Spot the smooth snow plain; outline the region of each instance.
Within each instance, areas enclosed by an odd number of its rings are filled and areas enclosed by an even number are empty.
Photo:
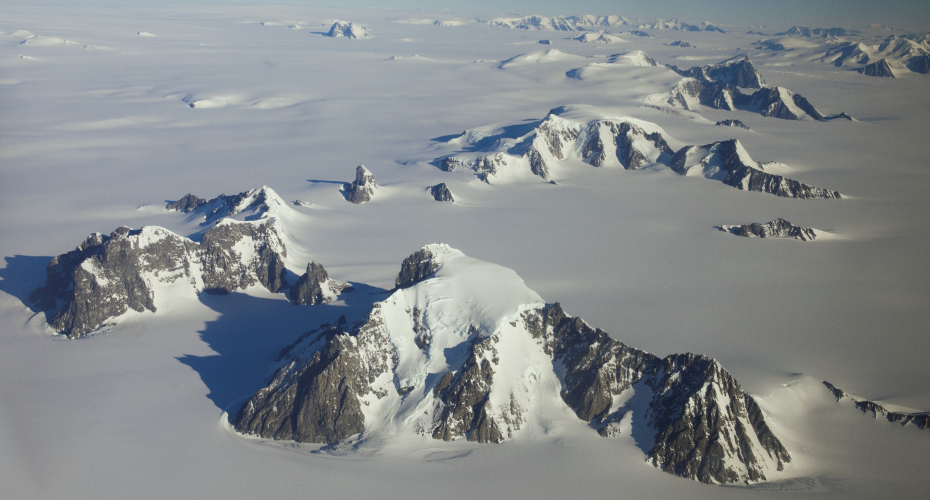
[[[806,53],[754,50],[747,26],[725,26],[729,34],[653,31],[659,38],[626,36],[624,44],[579,44],[573,33],[497,28],[453,12],[312,9],[290,6],[98,7],[5,5],[0,25],[0,256],[0,497],[14,498],[356,497],[375,494],[410,498],[539,497],[770,498],[798,493],[819,498],[914,497],[926,492],[927,432],[874,419],[829,396],[821,379],[863,398],[912,409],[930,410],[927,326],[930,322],[930,171],[925,156],[930,77],[909,72],[896,79],[871,78],[821,62]],[[548,433],[499,445],[399,441],[344,450],[243,438],[230,430],[225,415],[269,381],[279,349],[322,322],[357,317],[391,288],[403,258],[427,243],[444,242],[472,257],[511,268],[540,296],[631,345],[661,355],[691,351],[717,358],[757,399],[794,460],[772,483],[738,487],[705,486],[650,467],[631,436],[608,440],[569,420]],[[324,264],[332,278],[353,283],[357,292],[327,306],[298,307],[258,288],[224,296],[159,293],[158,313],[130,313],[86,340],[61,341],[23,301],[42,282],[49,257],[68,251],[92,232],[156,224],[186,235],[203,228],[162,206],[189,192],[205,198],[266,186],[304,204],[289,211],[289,258],[298,273],[310,258]],[[658,167],[639,171],[561,164],[556,186],[529,176],[486,186],[468,172],[444,173],[431,164],[463,130],[492,127],[517,132],[559,105],[588,105],[655,123],[683,145],[737,138],[755,160],[780,162],[792,179],[846,194],[843,200],[795,200],[739,190]],[[566,74],[632,49],[678,67],[714,63],[748,52],[767,82],[803,95],[825,115],[846,111],[857,121],[785,121],[746,112],[661,110],[643,106],[643,97],[673,89],[681,77],[663,68],[622,66],[571,78]],[[769,221],[777,217],[842,236],[809,243],[731,237],[713,226]],[[364,163],[380,185],[370,203],[352,206],[338,190]],[[366,26],[374,38],[354,40],[323,37],[335,18]],[[436,203],[424,188],[445,181],[457,202]],[[740,119],[753,130],[712,126],[725,118]],[[686,40],[697,48],[669,47],[672,40]],[[410,23],[425,17],[450,23]],[[869,36],[894,32],[864,28]]]

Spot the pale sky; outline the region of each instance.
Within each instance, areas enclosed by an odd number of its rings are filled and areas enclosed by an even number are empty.
[[[391,0],[85,0],[81,5],[143,5],[207,3],[212,4],[273,4],[315,7],[386,8],[437,12],[444,8],[463,16],[544,15],[615,14],[647,20],[676,18],[684,22],[698,23],[704,21],[722,24],[761,25],[775,29],[781,29],[796,25],[813,27],[864,26],[874,23],[906,28],[917,31],[930,31],[930,0],[650,0]],[[12,0],[12,4],[43,5],[74,5],[73,0]]]
[[[763,0],[574,0],[570,2],[565,0],[471,0],[467,1],[403,0],[237,0],[237,3],[281,3],[314,6],[391,7],[407,9],[439,10],[445,6],[454,12],[493,15],[509,13],[524,15],[615,14],[646,19],[661,18],[665,19],[678,18],[686,22],[738,23],[742,24],[823,26],[864,25],[875,23],[890,24],[930,31],[930,0]]]

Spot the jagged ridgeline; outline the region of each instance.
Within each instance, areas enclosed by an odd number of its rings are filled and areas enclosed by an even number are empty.
[[[132,310],[139,312],[157,310],[157,290],[172,287],[166,294],[195,297],[201,293],[226,294],[258,284],[272,292],[286,292],[296,304],[312,304],[333,301],[339,293],[352,289],[349,285],[332,280],[320,264],[312,262],[295,283],[288,283],[286,238],[281,222],[289,208],[271,188],[263,187],[235,195],[223,195],[208,201],[189,194],[167,205],[167,209],[189,213],[209,228],[198,235],[199,242],[161,227],[151,226],[135,229],[121,227],[109,234],[93,233],[73,251],[52,258],[46,269],[46,284],[32,293],[30,298],[40,310],[45,310],[48,324],[58,332],[70,338],[79,338]]]
[[[649,462],[668,473],[708,483],[728,483],[769,480],[791,457],[767,423],[757,403],[721,365],[709,357],[687,353],[662,358],[631,347],[567,314],[558,303],[548,304],[526,286],[514,271],[469,257],[443,244],[424,246],[403,262],[395,290],[355,324],[329,325],[307,333],[281,352],[280,366],[270,382],[241,407],[231,421],[238,432],[278,440],[325,443],[412,434],[431,439],[496,443],[531,435],[553,422],[564,421],[565,407],[606,439],[633,432],[650,438],[640,445]]]
[[[839,192],[816,187],[767,171],[765,165],[752,159],[740,142],[735,139],[720,141],[701,146],[687,145],[675,150],[669,144],[675,142],[659,125],[627,116],[612,117],[598,108],[580,105],[556,107],[522,135],[513,137],[500,130],[475,129],[448,141],[448,145],[478,153],[454,154],[436,158],[432,163],[443,171],[470,170],[481,180],[488,183],[504,181],[529,173],[548,180],[556,176],[566,161],[579,161],[597,167],[621,167],[628,170],[636,170],[652,166],[668,167],[680,175],[697,175],[719,181],[741,190],[763,192],[785,197],[807,199],[813,198],[832,199],[843,197]]]

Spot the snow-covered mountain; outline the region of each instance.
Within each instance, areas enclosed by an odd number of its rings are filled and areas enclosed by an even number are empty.
[[[574,40],[585,43],[601,43],[605,44],[614,43],[623,43],[627,41],[618,36],[605,33],[584,33],[571,38]]]
[[[637,26],[638,29],[674,30],[689,31],[702,31],[722,33],[727,33],[724,30],[709,23],[705,22],[698,25],[679,22],[676,18],[669,21],[659,20],[649,23],[642,23]]]
[[[668,65],[667,67],[683,76],[703,80],[717,81],[738,87],[759,89],[765,86],[765,82],[761,75],[751,61],[748,55],[743,55],[724,61],[718,64],[693,67],[689,69],[681,69],[676,66]]]
[[[820,37],[824,38],[831,37],[843,37],[859,35],[861,33],[857,30],[840,27],[824,28],[817,27],[813,28],[801,26],[794,26],[784,32],[776,33],[775,36],[798,36],[810,38],[813,37]]]
[[[869,45],[862,42],[845,42],[830,44],[825,52],[820,53],[819,58],[822,62],[832,64],[837,67],[844,67],[854,69],[868,76],[876,76],[885,77],[894,76],[894,72],[915,72],[930,75],[930,37],[923,35],[898,36],[893,35],[883,39],[880,43]]]
[[[615,15],[603,16],[584,15],[580,16],[544,16],[533,15],[516,18],[498,18],[487,21],[488,25],[516,29],[532,29],[566,31],[579,31],[628,25],[632,22],[622,16]]]
[[[681,175],[702,175],[742,190],[759,191],[792,198],[840,198],[839,192],[818,188],[765,171],[764,166],[751,158],[737,140],[724,141],[702,146],[684,146],[676,151],[668,144],[677,142],[656,124],[627,116],[614,116],[592,106],[572,105],[552,109],[545,118],[517,136],[511,136],[496,129],[479,129],[468,131],[446,143],[450,146],[477,152],[466,154],[457,153],[436,158],[432,163],[443,171],[470,170],[483,182],[505,182],[534,175],[546,180],[556,177],[569,161],[582,162],[597,167],[621,167],[627,170],[635,170],[654,165],[665,165]]]
[[[332,25],[329,31],[324,35],[331,37],[343,37],[351,39],[371,38],[371,35],[366,28],[355,24],[351,22],[347,22],[336,20]]]
[[[310,331],[281,352],[280,366],[270,382],[242,406],[232,421],[237,432],[273,439],[317,443],[357,442],[419,435],[424,443],[433,439],[495,443],[532,438],[535,433],[559,425],[576,425],[565,421],[566,410],[606,438],[633,433],[646,439],[640,444],[647,461],[666,472],[707,483],[755,482],[773,478],[792,458],[767,423],[757,403],[721,365],[708,357],[687,353],[661,358],[631,347],[565,313],[559,304],[547,304],[511,270],[469,257],[443,244],[428,245],[404,260],[393,294],[373,305],[367,316],[352,325],[342,324]]]
[[[198,218],[202,221],[202,225],[210,225],[223,218],[230,218],[238,220],[252,220],[279,216],[284,212],[292,211],[286,202],[273,190],[266,186],[232,195],[222,194],[210,200],[200,198],[192,194],[188,194],[175,201],[168,203],[165,208],[171,210],[192,214],[191,218]]]
[[[810,227],[797,226],[782,218],[778,218],[766,223],[755,223],[740,225],[722,225],[716,227],[721,231],[728,232],[737,236],[767,238],[786,238],[797,239],[803,241],[813,241],[824,232]]]
[[[701,146],[685,146],[676,153],[669,163],[670,168],[682,175],[697,175],[720,181],[728,185],[742,190],[764,192],[779,196],[803,199],[837,199],[842,197],[841,193],[812,186],[765,171],[764,165],[752,159],[740,142],[735,139],[720,141]]]
[[[279,210],[291,210],[272,189],[264,187],[232,196],[221,196],[207,202],[190,194],[167,206],[174,209],[193,213],[213,224],[196,241],[155,225],[134,229],[123,226],[108,234],[93,233],[74,250],[51,259],[46,269],[46,285],[33,291],[30,298],[38,310],[44,310],[50,327],[70,338],[82,337],[131,310],[156,312],[157,301],[176,297],[195,297],[201,293],[226,294],[260,284],[270,292],[288,292],[295,303],[310,304],[330,301],[349,286],[329,279],[321,265],[310,265],[292,288],[288,281],[286,236]]]
[[[818,121],[825,121],[832,117],[824,117],[806,98],[783,87],[762,88],[750,94],[744,94],[736,86],[719,81],[686,77],[669,92],[651,95],[644,98],[644,102],[680,108],[692,111],[699,111],[701,105],[713,109],[750,111],[764,116],[792,120],[812,119]]]

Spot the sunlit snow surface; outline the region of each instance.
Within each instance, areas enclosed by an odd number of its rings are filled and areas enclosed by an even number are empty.
[[[0,23],[0,224],[0,433],[0,497],[14,498],[358,497],[397,491],[410,498],[539,497],[772,498],[771,490],[799,491],[817,498],[917,497],[926,491],[927,432],[871,418],[833,399],[818,381],[825,379],[866,399],[910,408],[930,410],[927,328],[930,302],[930,174],[926,161],[930,76],[907,72],[894,79],[871,78],[823,62],[808,38],[795,52],[755,49],[747,27],[725,27],[729,34],[653,31],[660,39],[623,35],[624,44],[580,43],[569,33],[492,27],[457,12],[347,11],[289,7],[88,7],[4,6]],[[576,421],[504,445],[398,441],[353,451],[265,442],[233,434],[224,417],[269,381],[279,350],[307,330],[345,315],[353,320],[386,296],[403,259],[424,244],[442,241],[472,257],[515,270],[533,292],[631,345],[660,355],[691,351],[715,357],[754,395],[793,458],[781,481],[745,488],[710,487],[664,474],[646,463],[632,436],[606,440]],[[270,186],[287,202],[303,200],[282,213],[292,271],[316,259],[334,279],[354,283],[357,291],[325,306],[299,307],[259,288],[222,297],[156,290],[158,313],[131,313],[87,340],[59,341],[22,301],[42,282],[49,257],[68,251],[93,232],[155,224],[187,236],[201,230],[200,222],[159,208],[189,192],[207,198]],[[558,186],[536,180],[486,185],[469,172],[443,172],[430,163],[464,130],[498,130],[520,138],[553,107],[578,103],[654,123],[684,145],[737,138],[755,160],[780,163],[792,178],[841,191],[844,200],[795,200],[748,192],[655,168],[635,172],[576,163],[559,170]],[[642,97],[671,90],[682,78],[660,66],[602,65],[613,53],[634,51],[679,67],[716,63],[747,52],[768,83],[804,95],[826,116],[844,111],[858,121],[786,121],[747,112],[663,110],[642,106]],[[842,236],[812,245],[728,236],[713,226],[771,220],[777,217]],[[348,204],[338,189],[365,164],[381,185],[370,203]],[[336,18],[366,26],[374,38],[362,40],[322,37]],[[455,193],[456,203],[436,203],[424,189],[443,181]],[[712,125],[727,118],[743,121],[752,131]],[[698,48],[669,47],[672,40],[685,40]],[[539,38],[551,39],[550,52],[539,51]],[[857,26],[869,37],[890,33]]]

